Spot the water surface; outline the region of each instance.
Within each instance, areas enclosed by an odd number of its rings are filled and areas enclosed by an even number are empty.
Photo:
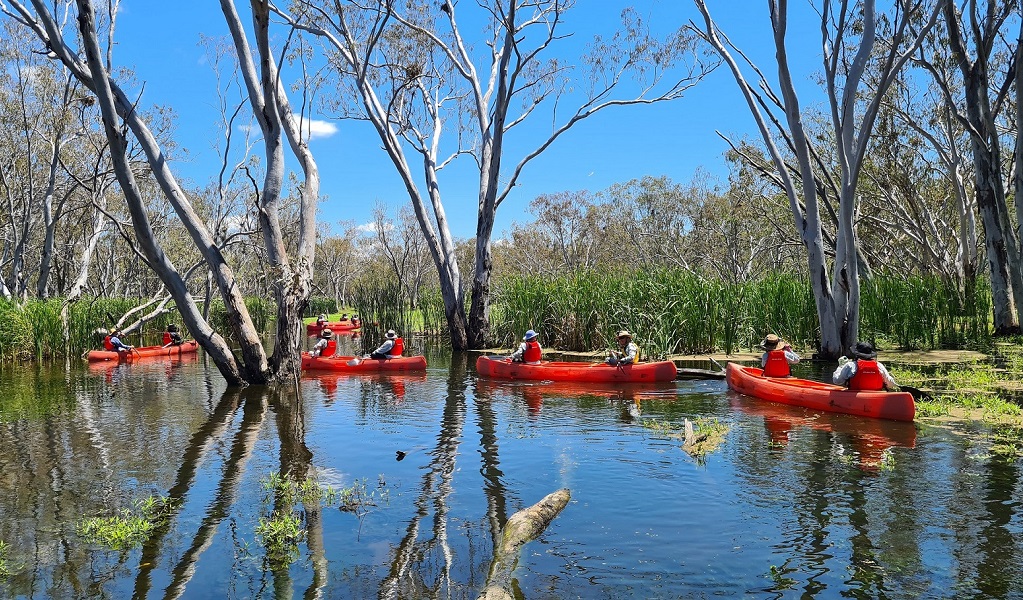
[[[571,489],[572,501],[540,538],[526,546],[516,574],[518,589],[527,598],[851,598],[1023,598],[1019,461],[996,454],[988,431],[822,414],[748,399],[729,392],[719,380],[622,387],[516,383],[477,379],[466,356],[431,353],[426,374],[398,376],[320,376],[302,378],[299,390],[230,389],[202,358],[128,365],[4,368],[0,373],[0,535],[16,573],[0,583],[0,598],[474,598],[486,581],[495,536],[510,515],[562,487]],[[338,487],[360,485],[375,503],[354,514],[330,507],[296,505],[308,533],[289,568],[271,564],[254,530],[276,506],[260,483],[276,471]],[[83,517],[112,514],[151,494],[180,499],[168,522],[143,547],[117,553],[80,538],[75,526]],[[660,427],[687,419],[716,419],[730,427],[723,445],[701,462],[693,459]]]

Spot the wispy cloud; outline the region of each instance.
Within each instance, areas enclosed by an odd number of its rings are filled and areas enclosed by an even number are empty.
[[[309,140],[313,140],[323,138],[328,138],[334,135],[338,132],[338,128],[334,123],[327,121],[314,119],[310,120],[303,119],[300,123],[301,129],[303,133]]]

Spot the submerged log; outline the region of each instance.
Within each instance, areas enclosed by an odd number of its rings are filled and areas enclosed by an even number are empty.
[[[515,596],[512,585],[512,574],[518,562],[521,548],[527,543],[540,535],[567,504],[571,496],[570,490],[564,488],[550,494],[532,506],[521,510],[512,515],[502,530],[500,545],[494,549],[494,555],[486,585],[477,600],[512,600]]]
[[[692,368],[677,368],[677,379],[725,379],[725,372],[721,371],[716,371]]]

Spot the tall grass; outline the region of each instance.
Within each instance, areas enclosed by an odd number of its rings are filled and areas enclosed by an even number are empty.
[[[348,300],[362,320],[362,332],[366,340],[382,339],[385,331],[392,329],[406,337],[414,333],[432,335],[440,335],[448,332],[443,300],[438,289],[429,289],[421,291],[418,307],[412,307],[400,285],[396,282],[384,282],[370,281],[355,285],[350,292]]]
[[[808,280],[788,274],[775,274],[745,284],[728,284],[679,270],[661,269],[644,272],[579,272],[549,278],[520,276],[497,283],[492,315],[493,328],[499,343],[510,345],[529,329],[538,329],[546,346],[572,350],[591,350],[612,346],[617,329],[630,329],[648,356],[753,349],[767,332],[775,332],[803,348],[816,348],[819,343],[819,328],[815,302]],[[958,292],[934,278],[905,279],[881,276],[863,285],[861,339],[886,339],[904,348],[981,346],[988,343],[990,304],[988,288],[979,286],[972,301],[960,301]]]
[[[42,360],[68,357],[77,358],[89,350],[98,347],[100,340],[93,335],[97,328],[110,329],[121,315],[143,304],[144,300],[115,298],[84,298],[68,307],[66,338],[61,314],[65,301],[60,298],[28,300],[22,306],[0,298],[0,360]],[[147,322],[142,332],[131,334],[126,341],[134,345],[146,345],[159,343],[161,333],[169,323],[181,324],[180,314],[172,310]],[[275,319],[276,307],[272,302],[261,298],[246,298],[246,305],[257,329],[262,333],[266,333]],[[226,313],[221,302],[215,302],[212,308],[210,320],[214,327],[228,335]]]

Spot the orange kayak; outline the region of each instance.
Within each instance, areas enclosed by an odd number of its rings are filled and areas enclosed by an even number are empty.
[[[325,328],[330,328],[333,333],[349,333],[354,331],[358,331],[361,328],[352,324],[351,321],[341,321],[339,322],[326,322],[322,325],[317,324],[316,322],[310,323],[306,325],[307,337],[319,336],[320,332]]]
[[[427,365],[425,357],[421,355],[384,359],[376,359],[348,356],[322,357],[314,357],[305,351],[302,355],[302,368],[308,370],[325,370],[355,372],[402,371],[420,371],[425,370]]]
[[[122,352],[102,350],[92,350],[87,354],[88,361],[93,362],[111,361],[130,362],[141,359],[175,357],[197,352],[198,344],[195,340],[190,340],[179,345],[166,347],[160,346],[139,347],[130,352]]]
[[[913,421],[915,414],[915,403],[911,394],[904,392],[850,390],[842,386],[792,377],[780,378],[764,377],[762,369],[729,363],[726,367],[727,384],[733,390],[759,399],[824,411],[842,413],[860,416],[905,421]]]
[[[677,375],[675,364],[670,361],[665,361],[618,366],[614,366],[603,363],[560,362],[544,361],[537,365],[530,365],[519,362],[511,362],[510,359],[481,356],[477,359],[476,368],[479,375],[496,378],[511,379],[586,382],[656,382],[673,381]]]

